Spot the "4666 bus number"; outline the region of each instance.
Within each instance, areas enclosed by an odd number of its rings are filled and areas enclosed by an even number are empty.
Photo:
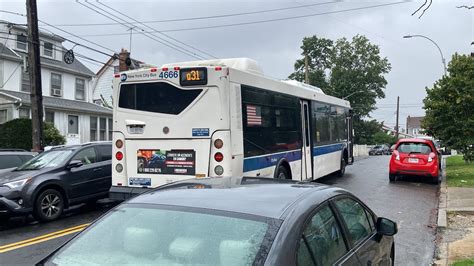
[[[159,74],[159,78],[163,79],[174,78],[178,78],[179,76],[179,75],[178,71],[164,71]]]

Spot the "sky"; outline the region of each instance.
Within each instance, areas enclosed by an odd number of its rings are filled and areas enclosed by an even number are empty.
[[[195,56],[207,58],[211,55],[218,58],[248,57],[258,61],[266,76],[285,80],[293,71],[294,62],[301,57],[300,43],[304,37],[314,35],[335,40],[343,37],[350,38],[358,34],[364,35],[374,44],[380,46],[381,56],[387,57],[393,69],[386,76],[388,83],[385,89],[386,98],[377,100],[377,110],[371,113],[371,117],[393,127],[396,121],[395,115],[397,96],[400,97],[400,124],[404,129],[407,116],[424,116],[423,100],[426,95],[425,87],[429,87],[444,74],[440,53],[434,44],[423,38],[403,39],[404,35],[417,34],[426,36],[437,42],[448,64],[453,53],[468,54],[474,50],[474,9],[456,8],[463,5],[474,6],[474,0],[434,0],[422,17],[418,18],[427,5],[423,6],[424,0],[417,1],[391,0],[382,1],[356,0],[289,0],[285,1],[263,0],[162,0],[158,1],[146,0],[123,1],[113,0],[89,0],[90,5],[83,1],[69,0],[54,1],[42,0],[37,2],[39,19],[57,28],[40,23],[40,30],[50,31],[74,41],[87,45],[107,54],[124,48],[130,50],[132,58],[159,66],[166,63],[195,60]],[[152,21],[175,20],[164,22],[147,23],[148,28],[138,23],[132,32],[131,50],[129,25],[117,24],[118,17],[108,18],[84,6],[84,4],[99,12],[98,7],[104,8],[110,17],[114,9],[124,14],[116,14],[122,19],[130,20],[127,16],[138,21]],[[19,13],[26,14],[25,1],[1,0],[0,9]],[[106,62],[108,58],[103,54],[76,45],[74,51],[100,62]],[[25,17],[0,12],[0,19],[20,23],[26,23]],[[155,33],[154,40],[137,33],[142,29],[160,31],[164,34]],[[79,59],[94,71],[100,69],[100,63]],[[290,8],[276,11],[232,16],[218,17],[223,15]],[[299,16],[299,18],[247,24],[256,21],[265,21]],[[210,16],[214,18],[187,20],[178,19]],[[96,23],[117,23],[113,25],[83,25]],[[415,16],[411,14],[420,7],[424,6]],[[244,25],[221,27],[225,25],[239,23]],[[201,27],[213,27],[204,29],[182,30]],[[72,48],[73,44],[66,42],[65,47]],[[102,47],[84,41],[92,41]],[[350,97],[363,97],[355,94]]]

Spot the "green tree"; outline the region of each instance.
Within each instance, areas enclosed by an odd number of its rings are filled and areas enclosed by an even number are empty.
[[[454,54],[448,66],[449,75],[444,75],[442,78],[435,82],[432,88],[426,88],[427,96],[424,100],[424,107],[426,114],[422,122],[422,126],[427,134],[431,135],[440,140],[449,147],[457,150],[463,153],[465,162],[474,161],[474,66],[474,58],[467,55]]]
[[[20,149],[31,150],[32,146],[32,132],[31,119],[20,118],[12,120],[5,123],[0,127],[0,148],[11,148]],[[45,122],[43,125],[43,146],[61,145],[65,143],[66,141],[65,137],[61,135],[58,129],[56,129],[52,123]]]
[[[348,99],[351,103],[354,115],[355,143],[365,143],[361,140],[366,140],[366,136],[356,137],[360,134],[366,134],[367,126],[363,118],[368,117],[370,112],[376,109],[376,99],[385,97],[384,90],[387,82],[384,76],[391,70],[391,66],[387,58],[382,58],[378,46],[371,43],[365,36],[358,35],[353,37],[350,41],[344,38],[334,41],[324,38],[320,38],[316,36],[305,37],[301,46],[303,58],[297,60],[294,66],[295,72],[288,77],[299,81],[304,81],[305,65],[304,55],[308,55],[308,67],[309,83],[322,89],[326,94],[341,98],[351,95]]]

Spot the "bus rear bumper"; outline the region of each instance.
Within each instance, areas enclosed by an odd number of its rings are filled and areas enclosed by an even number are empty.
[[[152,189],[149,188],[131,187],[116,186],[112,186],[110,190],[109,191],[109,198],[113,200],[122,201],[124,201],[134,197],[140,194],[148,191]]]

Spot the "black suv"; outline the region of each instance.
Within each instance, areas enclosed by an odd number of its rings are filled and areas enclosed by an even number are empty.
[[[12,216],[27,215],[31,213],[39,220],[44,221],[56,220],[62,213],[65,208],[75,204],[94,202],[98,199],[107,197],[111,184],[111,159],[112,147],[110,142],[97,142],[77,145],[57,147],[38,155],[17,168],[0,174],[0,218],[7,219]]]
[[[17,167],[21,165],[32,158],[37,154],[33,152],[28,152],[24,150],[20,149],[0,149],[0,170],[5,169]]]

